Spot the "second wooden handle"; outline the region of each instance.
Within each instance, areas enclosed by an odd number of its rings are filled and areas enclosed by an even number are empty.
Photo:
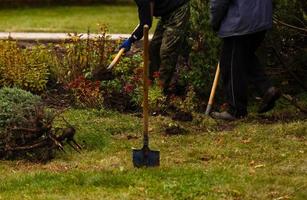
[[[110,69],[114,67],[118,62],[120,58],[125,51],[125,49],[123,48],[121,49],[120,50],[116,56],[108,67],[107,69]]]
[[[210,95],[210,96],[206,110],[205,114],[208,115],[210,114],[211,110],[213,104],[216,91],[219,79],[220,73],[220,63],[218,63],[216,71],[214,80]]]

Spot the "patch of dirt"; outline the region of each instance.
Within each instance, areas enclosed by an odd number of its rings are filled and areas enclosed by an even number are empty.
[[[57,89],[51,89],[42,94],[41,97],[45,106],[58,109],[65,108],[69,107],[74,104],[73,98],[69,91],[64,88],[60,86],[58,87],[55,88]]]
[[[182,128],[179,126],[168,126],[167,128],[166,126],[165,133],[167,135],[180,135],[185,134],[188,132],[183,128]]]
[[[254,123],[256,121],[263,124],[270,124],[283,122],[286,123],[295,121],[300,120],[307,120],[307,115],[303,113],[285,112],[281,112],[281,113],[270,115],[261,115],[250,117],[247,119],[247,123],[248,122]]]
[[[180,112],[176,112],[172,117],[172,120],[179,121],[188,122],[193,121],[193,117],[191,113],[190,112],[178,111]]]
[[[139,136],[129,135],[127,135],[127,139],[130,140],[135,140],[141,138]]]
[[[201,161],[208,162],[214,158],[212,155],[204,155],[199,158]]]
[[[112,109],[116,109],[117,111],[124,112],[128,112],[135,111],[139,108],[135,105],[131,104],[130,99],[130,98],[127,94],[121,93],[112,92],[110,93],[104,94],[104,106],[107,108]]]
[[[236,125],[233,123],[225,122],[217,125],[215,130],[218,132],[229,131],[233,131],[235,129]]]
[[[111,69],[109,70],[106,68],[95,68],[97,69],[93,70],[92,75],[94,80],[103,81],[110,80],[114,80],[116,78],[114,74],[112,73]]]

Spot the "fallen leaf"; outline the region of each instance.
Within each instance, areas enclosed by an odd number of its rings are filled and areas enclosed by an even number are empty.
[[[265,165],[264,164],[260,164],[258,165],[257,165],[254,167],[255,169],[265,167]]]

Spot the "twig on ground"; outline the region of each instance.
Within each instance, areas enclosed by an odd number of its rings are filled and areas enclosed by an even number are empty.
[[[291,96],[288,94],[283,94],[282,97],[288,101],[294,106],[302,112],[306,114],[307,114],[307,109],[305,108],[304,108],[297,103],[296,99],[295,99]]]

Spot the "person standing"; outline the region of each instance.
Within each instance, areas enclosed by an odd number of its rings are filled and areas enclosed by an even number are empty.
[[[274,106],[276,101],[280,96],[280,91],[274,87],[265,74],[264,69],[260,63],[255,53],[258,48],[265,38],[266,31],[272,27],[272,0],[210,0],[211,23],[213,30],[218,32],[218,36],[223,40],[222,50],[220,60],[220,64],[223,83],[223,87],[226,92],[226,99],[229,106],[229,110],[222,112],[213,112],[211,116],[218,119],[229,120],[235,120],[247,116],[248,82],[253,83],[262,97],[262,101],[257,113],[263,113],[271,110]]]
[[[171,92],[170,83],[176,68],[178,57],[185,41],[190,13],[189,0],[135,0],[138,7],[139,24],[130,37],[121,44],[120,48],[125,48],[125,51],[129,51],[133,43],[138,40],[142,39],[143,35],[143,27],[146,23],[150,28],[152,25],[153,16],[160,18],[150,44],[149,55],[150,64],[149,62],[149,78],[153,81],[155,72],[159,72],[159,83],[163,88],[164,94],[168,94]]]

